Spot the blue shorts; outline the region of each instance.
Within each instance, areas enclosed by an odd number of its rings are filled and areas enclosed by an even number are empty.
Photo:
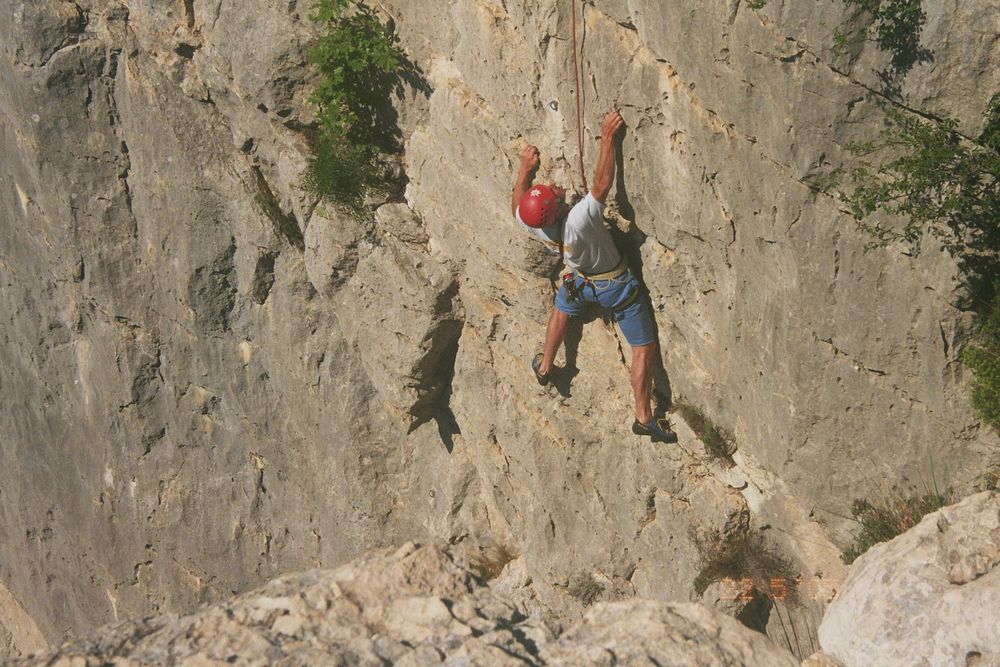
[[[558,310],[570,316],[578,316],[583,314],[590,304],[595,304],[609,312],[617,323],[630,346],[635,347],[646,345],[656,340],[652,313],[639,281],[629,270],[612,279],[585,282],[584,278],[577,274],[573,281],[581,298],[570,303],[566,284],[561,285],[555,300],[555,305]],[[627,302],[634,293],[636,297],[626,308],[618,309],[619,305]]]

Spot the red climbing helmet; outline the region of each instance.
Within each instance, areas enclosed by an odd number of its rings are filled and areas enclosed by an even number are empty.
[[[541,228],[546,227],[554,223],[560,207],[560,199],[550,186],[538,184],[531,187],[520,199],[518,212],[522,221],[527,225],[534,228]]]

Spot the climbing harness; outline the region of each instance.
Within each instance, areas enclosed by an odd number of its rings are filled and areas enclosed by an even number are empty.
[[[624,301],[615,306],[612,310],[613,313],[621,313],[634,303],[636,302],[640,295],[640,290],[637,286]]]
[[[587,274],[581,271],[579,273],[586,278],[593,281],[602,280],[610,280],[616,278],[628,270],[628,265],[627,260],[623,255],[620,261],[611,271],[598,274]]]
[[[594,302],[598,302],[597,292],[606,288],[597,286],[597,282],[616,281],[629,270],[627,259],[623,256],[618,265],[610,271],[598,274],[588,274],[578,270],[566,272],[562,276],[562,280],[567,296],[566,301],[571,304],[584,299],[584,290],[588,287],[592,290]],[[617,314],[621,313],[634,303],[640,297],[640,289],[636,285],[623,301],[608,309],[612,313]]]
[[[578,49],[577,40],[577,0],[571,0],[573,61],[575,85],[576,111],[579,168],[585,192],[589,190],[584,165],[584,137],[581,94],[581,73],[577,53]]]
[[[620,262],[618,262],[618,266],[604,273],[585,273],[581,271],[578,272],[583,278],[585,282],[589,282],[591,285],[598,280],[615,280],[628,270],[628,260],[623,254]],[[625,300],[610,309],[612,313],[619,314],[634,303],[639,297],[639,289],[637,285]],[[596,287],[594,297],[597,298]]]

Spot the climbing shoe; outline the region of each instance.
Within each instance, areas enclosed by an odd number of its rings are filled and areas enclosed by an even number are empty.
[[[545,386],[549,384],[551,373],[543,374],[539,371],[544,357],[543,353],[537,353],[532,361],[531,366],[537,380],[540,385]]]
[[[632,431],[637,435],[650,437],[653,442],[677,443],[677,435],[669,429],[669,421],[665,418],[657,419],[654,417],[647,424],[643,424],[636,419],[632,426]]]

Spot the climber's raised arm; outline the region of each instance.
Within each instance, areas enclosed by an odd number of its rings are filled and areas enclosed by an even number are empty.
[[[604,204],[614,182],[616,167],[616,137],[624,125],[624,120],[618,111],[612,110],[605,117],[602,122],[600,144],[600,152],[594,176],[591,192],[594,198],[601,203]]]
[[[540,163],[539,153],[538,148],[532,145],[528,145],[522,151],[520,155],[520,166],[514,183],[511,206],[512,214],[516,213],[516,210],[521,199],[531,186],[534,175]]]

